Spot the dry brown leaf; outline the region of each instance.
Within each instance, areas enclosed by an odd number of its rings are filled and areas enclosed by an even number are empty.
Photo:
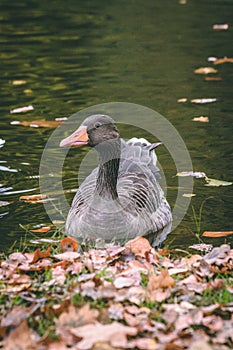
[[[27,83],[26,80],[13,80],[12,83],[13,86],[18,86],[23,85]]]
[[[36,250],[34,253],[32,261],[31,260],[30,264],[33,264],[37,262],[38,260],[50,257],[50,255],[51,247],[47,247],[49,248],[45,251],[47,252],[42,252],[39,248],[37,249]]]
[[[51,128],[55,128],[59,125],[65,121],[63,120],[52,120],[38,119],[40,120],[26,121],[15,121],[10,124],[15,125],[19,125],[29,127],[27,126],[36,128],[40,127]],[[12,111],[11,113],[13,113]],[[14,113],[16,113],[15,111]]]
[[[228,30],[229,29],[229,25],[227,24],[214,24],[212,28],[214,29],[212,30]]]
[[[218,76],[205,76],[204,79],[206,81],[221,81],[222,79],[222,77]]]
[[[61,251],[62,253],[70,251],[74,252],[77,251],[78,247],[78,243],[75,239],[70,237],[68,237],[64,238],[64,239],[60,241],[60,245]]]
[[[45,233],[49,231],[50,229],[51,231],[51,227],[49,226],[44,226],[38,229],[29,230],[31,231],[29,232],[38,233]]]
[[[152,248],[149,242],[146,238],[142,237],[136,237],[135,239],[128,241],[125,245],[125,247],[126,253],[130,252],[137,256],[144,257],[146,256],[146,252],[147,254],[151,249]]]
[[[33,349],[37,348],[37,342],[39,342],[39,335],[36,334],[33,330],[28,327],[26,320],[25,320],[19,324],[19,326],[11,331],[8,337],[3,340],[4,350],[12,350],[21,349],[19,350]]]
[[[169,274],[168,270],[165,269],[161,271],[160,275],[158,275],[152,274],[149,278],[148,284],[147,287],[148,291],[150,292],[158,288],[165,288],[174,287],[175,285],[175,281]]]
[[[205,231],[202,235],[202,236],[214,238],[223,237],[228,236],[233,234],[233,231]]]
[[[10,111],[11,114],[22,113],[24,113],[34,110],[34,107],[31,105],[27,106],[18,108],[16,108]]]
[[[216,68],[211,67],[201,67],[194,70],[195,75],[196,74],[210,74],[219,72],[215,69]]]
[[[18,326],[22,321],[28,317],[29,313],[29,309],[22,305],[17,305],[19,306],[14,306],[12,310],[4,317],[2,319],[1,323],[1,327],[7,327],[14,326]]]
[[[22,201],[33,203],[43,203],[43,200],[47,198],[47,197],[48,196],[39,194],[37,195],[30,195],[22,196],[19,198],[21,202]]]
[[[68,328],[68,329],[82,326],[86,324],[91,324],[95,323],[97,318],[100,312],[96,309],[90,309],[90,308],[89,304],[85,304],[84,306],[79,309],[76,309],[74,305],[69,305],[68,311],[66,312],[61,313],[57,321],[56,320],[56,324],[59,329]]]
[[[13,203],[13,201],[0,201],[0,207],[5,206],[7,206]]]
[[[180,98],[176,101],[179,103],[184,103],[188,101],[188,99],[186,98]]]
[[[84,326],[72,329],[72,333],[77,337],[83,339],[76,344],[80,350],[85,350],[90,349],[98,342],[109,342],[112,346],[117,347],[121,347],[126,348],[128,343],[127,335],[131,336],[135,336],[138,332],[136,328],[132,327],[125,326],[117,322],[112,322],[114,323],[104,325],[97,323],[94,325],[89,324]]]
[[[80,258],[80,254],[78,252],[68,251],[66,252],[54,255],[55,258],[59,260],[64,260],[72,262],[77,259]]]
[[[214,62],[214,66],[215,65],[226,63],[233,63],[233,58],[227,57],[223,57],[225,58],[220,58],[215,60]]]
[[[185,193],[181,196],[188,198],[190,198],[196,196],[196,194],[192,193]]]
[[[203,122],[207,123],[205,122],[209,122],[209,118],[206,116],[202,116],[198,117],[194,117],[192,120],[194,121]]]

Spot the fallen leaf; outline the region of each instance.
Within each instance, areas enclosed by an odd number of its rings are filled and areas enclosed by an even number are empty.
[[[189,248],[194,249],[200,251],[206,252],[210,252],[213,248],[213,245],[212,244],[208,244],[200,243],[201,244],[196,244],[189,246]]]
[[[51,227],[49,226],[42,226],[41,228],[30,230],[30,232],[37,233],[45,233],[49,231],[50,229],[51,231]]]
[[[185,193],[181,196],[188,198],[190,198],[196,196],[196,194],[192,193]]]
[[[0,201],[0,207],[9,205],[13,203],[13,201]]]
[[[205,116],[202,116],[198,117],[194,117],[192,120],[194,121],[203,122],[207,123],[205,122],[209,122],[209,118]]]
[[[184,172],[179,172],[175,175],[178,176],[184,177],[187,176],[192,176],[196,178],[205,178],[206,176],[207,175],[203,172],[199,172],[187,171],[182,171]]]
[[[72,333],[77,337],[83,339],[77,343],[77,347],[81,350],[85,350],[90,349],[98,342],[105,341],[103,342],[108,342],[114,347],[120,347],[127,348],[128,341],[127,339],[127,335],[134,336],[138,334],[137,328],[125,326],[118,322],[112,322],[114,323],[104,325],[97,323],[93,325],[84,325],[84,326],[72,329]]]
[[[219,76],[216,77],[212,76],[205,76],[204,79],[206,81],[220,81],[223,79]]]
[[[215,68],[211,67],[201,67],[199,68],[194,70],[194,73],[197,74],[205,74],[216,73],[218,72]]]
[[[214,24],[212,28],[214,29],[212,30],[228,30],[229,29],[229,25],[227,24]]]
[[[39,195],[34,195],[22,196],[19,198],[21,202],[22,201],[33,203],[42,203],[43,200],[47,198],[47,196],[45,195],[37,194]]]
[[[199,99],[193,99],[192,98],[191,103],[202,104],[210,103],[218,101],[217,100],[217,98],[201,98]]]
[[[66,238],[60,241],[60,246],[62,253],[70,251],[74,252],[77,251],[78,247],[78,243],[75,239],[70,237],[66,237]]]
[[[184,103],[188,101],[188,99],[186,98],[181,98],[176,101],[179,103]]]
[[[47,252],[42,252],[39,248],[37,249],[36,250],[34,253],[32,261],[31,260],[30,264],[34,264],[35,263],[39,260],[45,258],[50,257],[50,253],[51,247],[47,247],[49,248],[45,251]]]
[[[40,127],[51,128],[55,128],[62,123],[63,123],[64,119],[55,120],[51,120],[39,119],[40,120],[28,121],[15,121],[11,122],[11,125],[17,125],[33,127],[37,128]]]
[[[26,84],[26,80],[13,80],[12,83],[13,86],[18,86]]]
[[[59,260],[63,260],[70,261],[72,262],[80,257],[80,254],[78,252],[68,251],[60,254],[58,254],[54,255],[55,258]]]
[[[207,186],[212,186],[216,187],[223,186],[228,186],[232,185],[232,182],[228,182],[226,181],[213,179],[211,178],[205,177],[206,184],[204,185]]]
[[[233,58],[227,57],[222,57],[224,58],[219,58],[214,61],[214,65],[216,65],[226,63],[233,63]]]
[[[24,113],[34,110],[34,107],[31,105],[27,106],[18,108],[16,108],[10,111],[11,114],[22,113]]]
[[[29,349],[33,349],[38,348],[37,342],[39,342],[40,338],[38,334],[36,332],[29,328],[26,320],[25,320],[20,323],[18,327],[13,329],[9,334],[3,341],[3,346],[4,350],[9,350],[18,349],[22,350]]]
[[[25,307],[24,305],[16,305],[18,306],[14,306],[12,310],[4,317],[2,318],[1,323],[1,327],[4,327],[17,326],[25,319],[28,317],[30,309]]]
[[[75,329],[76,327],[80,327],[87,324],[91,324],[95,323],[97,318],[99,314],[99,311],[95,309],[90,309],[90,308],[89,304],[85,304],[84,306],[79,309],[76,309],[74,305],[69,305],[68,311],[66,312],[61,313],[59,317],[56,321],[56,332],[58,336],[65,340],[67,344],[72,343],[72,337],[73,339],[72,330]]]
[[[141,279],[138,278],[138,276],[117,276],[114,281],[114,285],[117,289],[121,289],[127,287],[134,286],[138,286],[140,283]]]
[[[146,257],[145,256],[145,254],[149,252],[151,249],[152,248],[149,242],[146,238],[142,237],[136,237],[135,239],[128,241],[125,245],[125,250],[126,254],[128,252],[132,253],[136,256]]]
[[[158,275],[152,274],[149,278],[148,284],[147,287],[148,291],[151,292],[156,289],[161,288],[165,288],[174,287],[175,285],[175,281],[169,274],[168,270],[165,269],[161,271],[160,275]]]
[[[209,345],[207,341],[202,340],[198,340],[191,344],[191,347],[190,345],[189,350],[213,350],[213,348]]]
[[[202,236],[215,238],[219,237],[223,237],[228,236],[233,234],[233,231],[205,231],[202,235]]]

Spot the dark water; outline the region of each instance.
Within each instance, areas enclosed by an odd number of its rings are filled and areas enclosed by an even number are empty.
[[[187,5],[179,5],[178,0],[78,1],[38,1],[34,0],[10,1],[2,0],[0,4],[0,77],[1,81],[0,98],[0,138],[7,141],[1,149],[0,166],[6,166],[19,172],[0,171],[0,182],[3,187],[12,187],[14,192],[38,187],[38,179],[28,177],[38,175],[41,155],[52,130],[47,128],[32,128],[9,124],[15,120],[30,120],[43,119],[52,120],[57,117],[67,117],[76,112],[92,105],[116,101],[128,102],[146,106],[159,112],[169,120],[181,135],[190,153],[195,171],[204,171],[209,177],[228,181],[232,181],[232,62],[217,66],[222,81],[204,81],[203,76],[193,74],[194,69],[203,66],[212,66],[207,60],[208,56],[223,57],[233,57],[232,34],[232,18],[233,2],[229,0],[187,0]],[[16,241],[18,246],[25,232],[19,225],[31,226],[50,222],[42,204],[31,204],[18,201],[21,194],[0,195],[0,200],[14,201],[11,205],[0,208],[0,249],[4,250]],[[198,212],[202,202],[207,199],[202,214],[202,231],[223,231],[232,230],[232,187],[205,187],[202,180],[195,180],[194,193],[198,194],[190,202]],[[196,229],[191,206],[182,222],[169,237],[166,243],[172,246],[184,248],[198,241],[194,235]],[[169,202],[174,205],[177,193],[176,168],[165,148],[158,149],[158,156],[166,175]],[[64,188],[75,188],[77,184],[77,171],[79,159],[84,155],[85,151],[78,153],[71,150],[65,164]],[[217,102],[199,105],[189,103],[178,104],[176,100],[183,97],[190,99],[211,97],[217,98]],[[124,137],[141,136],[145,136],[142,131],[123,126],[121,130]],[[10,114],[10,109],[33,104],[34,111],[24,114]],[[230,27],[228,31],[212,31],[212,25],[216,23],[229,23]],[[202,115],[210,117],[210,123],[194,123],[191,118]],[[207,243],[232,242],[232,236],[222,239],[203,239]],[[13,85],[17,80],[25,80],[25,85]],[[36,190],[30,194],[40,192]]]

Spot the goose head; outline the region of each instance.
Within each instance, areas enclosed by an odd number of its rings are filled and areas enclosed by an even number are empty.
[[[95,114],[97,115],[92,115],[85,119],[78,129],[68,137],[64,139],[60,142],[60,147],[80,146],[87,145],[94,147],[99,145],[107,141],[119,140],[120,136],[117,128],[113,119],[107,115],[99,114]]]

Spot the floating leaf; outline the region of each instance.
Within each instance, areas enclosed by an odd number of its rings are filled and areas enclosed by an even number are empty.
[[[13,201],[0,201],[0,207],[9,205],[13,203]]]
[[[181,98],[176,101],[179,103],[184,103],[188,101],[188,99],[186,98]]]
[[[233,63],[233,58],[225,57],[221,58],[219,58],[214,61],[215,66],[216,65],[226,63]]]
[[[212,30],[228,30],[229,29],[229,25],[227,24],[214,24],[212,28],[214,29]]]
[[[212,67],[201,67],[194,70],[195,75],[196,74],[208,74],[212,73],[211,74],[219,72],[214,68]]]
[[[207,175],[203,172],[199,172],[187,171],[182,171],[184,172],[179,172],[175,175],[178,176],[184,177],[187,176],[192,176],[196,178],[205,178],[206,176]]]
[[[200,122],[205,122],[205,123],[209,122],[209,118],[206,116],[202,116],[198,117],[195,117],[191,120],[195,121]]]
[[[211,57],[208,57],[208,62],[214,62],[217,58],[213,56],[209,56]]]
[[[220,81],[223,79],[219,76],[215,76],[217,77],[211,76],[205,76],[204,79],[206,81]]]
[[[232,182],[228,182],[226,181],[213,179],[211,178],[205,177],[206,184],[204,185],[207,186],[212,186],[216,187],[223,186],[228,186],[232,185]]]
[[[190,198],[196,196],[196,194],[192,193],[185,193],[181,196],[188,198]]]
[[[49,226],[44,226],[38,229],[29,230],[31,231],[29,232],[38,233],[45,233],[49,231],[50,229],[51,231],[51,227]]]
[[[34,107],[31,105],[27,106],[18,108],[16,108],[10,111],[11,114],[24,113],[34,110]]]
[[[26,84],[26,80],[13,80],[12,83],[13,86],[18,86]]]
[[[233,231],[205,231],[202,235],[202,236],[207,237],[215,238],[229,236],[229,235],[233,235]]]
[[[55,128],[59,125],[64,121],[64,119],[60,120],[52,120],[38,119],[40,120],[28,121],[13,121],[12,120],[11,125],[16,125],[27,126],[36,128],[40,127],[51,128]]]
[[[192,98],[191,103],[202,104],[203,104],[215,102],[218,100],[215,98],[202,98],[200,99],[193,99]]]
[[[38,203],[38,202],[42,203],[40,202],[48,197],[45,195],[37,194],[35,195],[21,196],[19,199],[22,201],[33,203]]]

